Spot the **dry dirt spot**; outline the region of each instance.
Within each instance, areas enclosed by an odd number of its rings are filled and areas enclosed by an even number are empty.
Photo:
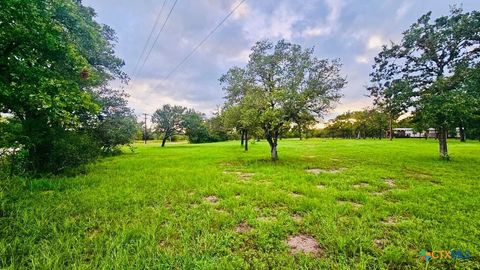
[[[204,198],[207,202],[212,203],[216,203],[218,202],[218,198],[216,196],[212,195],[208,196]]]
[[[374,240],[374,244],[377,248],[381,249],[385,247],[386,243],[386,239],[376,239]]]
[[[397,222],[397,218],[394,216],[390,216],[388,217],[381,222],[382,224],[387,225],[395,225]]]
[[[386,191],[378,191],[380,192],[375,192],[371,193],[372,195],[377,196],[381,196],[385,195]]]
[[[309,173],[315,174],[326,173],[338,173],[342,171],[342,169],[334,169],[328,170],[316,168],[311,168],[313,169],[306,169],[305,171]]]
[[[364,188],[369,186],[369,184],[365,182],[361,182],[361,183],[354,184],[353,187],[356,188]]]
[[[99,235],[100,235],[102,231],[101,230],[99,227],[92,227],[94,228],[90,228],[87,232],[86,237],[91,240],[91,239],[95,238]]]
[[[293,197],[300,197],[304,195],[298,192],[295,191],[289,194]]]
[[[325,185],[321,184],[320,184],[316,186],[318,189],[324,189],[325,187]]]
[[[319,246],[317,241],[311,236],[302,234],[294,236],[290,236],[287,240],[287,245],[289,246],[291,254],[295,254],[303,252],[304,253],[318,255],[322,253],[322,251]]]
[[[338,200],[337,203],[341,205],[345,205],[349,204],[350,205],[355,209],[358,209],[363,205],[355,202],[342,200]]]
[[[227,174],[234,174],[238,176],[239,178],[243,179],[247,179],[252,177],[256,174],[252,173],[250,173],[238,171],[225,171],[222,173]]]
[[[385,179],[384,180],[385,184],[386,184],[390,187],[395,187],[396,185],[395,186],[395,181],[392,179],[387,179],[389,178]]]
[[[307,155],[302,157],[309,158],[315,158],[318,156],[312,155]]]
[[[257,220],[261,222],[273,222],[277,220],[277,218],[275,217],[258,217]]]
[[[226,210],[220,209],[215,209],[215,212],[218,214],[228,215],[228,212],[224,211]]]
[[[252,230],[251,226],[245,222],[244,222],[240,224],[235,228],[235,231],[238,233],[245,233],[250,231],[251,230]]]
[[[304,219],[303,218],[302,216],[298,214],[294,214],[292,217],[292,219],[296,222],[300,222]]]
[[[197,208],[198,206],[199,205],[195,202],[194,202],[190,204],[190,207],[193,208]]]

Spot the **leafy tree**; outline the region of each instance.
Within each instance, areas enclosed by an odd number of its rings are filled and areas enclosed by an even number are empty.
[[[341,96],[339,92],[346,84],[346,80],[340,76],[340,64],[337,60],[331,61],[318,59],[313,54],[313,49],[303,49],[298,45],[292,44],[281,39],[276,45],[269,41],[259,41],[253,47],[245,72],[247,87],[236,87],[224,88],[227,92],[227,102],[232,100],[239,101],[245,100],[248,107],[247,113],[241,109],[241,115],[258,113],[258,126],[263,129],[264,135],[270,146],[272,160],[278,159],[277,150],[278,139],[284,128],[297,119],[299,115],[310,114],[319,117],[333,107],[334,103],[338,101]]]
[[[18,142],[26,148],[29,168],[34,171],[50,171],[56,164],[47,164],[59,149],[59,145],[67,145],[65,139],[72,139],[71,146],[78,142],[79,149],[86,145],[85,141],[92,136],[86,135],[88,127],[95,120],[101,106],[94,101],[92,90],[112,79],[119,79],[125,82],[128,77],[120,70],[125,63],[114,55],[114,44],[116,40],[114,32],[110,27],[98,23],[94,20],[95,12],[90,8],[83,6],[80,1],[57,0],[45,1],[36,0],[32,1],[4,0],[0,12],[0,111],[13,114],[22,127]],[[68,151],[64,151],[62,159],[68,159]],[[73,139],[77,133],[82,139]],[[92,153],[91,158],[95,157],[97,153]],[[77,164],[77,162],[66,163]]]
[[[473,68],[478,64],[480,57],[480,12],[476,11],[464,13],[461,9],[453,7],[449,15],[432,20],[430,12],[422,16],[403,33],[403,38],[400,44],[390,46],[393,52],[389,55],[389,59],[385,64],[380,61],[381,65],[395,67],[390,70],[394,77],[403,79],[414,94],[410,100],[415,108],[414,114],[421,114],[418,118],[437,128],[438,136],[440,157],[444,159],[448,158],[447,141],[449,128],[459,124],[459,119],[471,115],[467,107],[469,96],[462,94],[458,88],[464,84],[463,70]],[[382,70],[377,68],[373,73],[372,77],[381,77]],[[383,59],[381,53],[377,59]]]
[[[187,136],[190,143],[204,143],[210,141],[210,137],[208,129],[204,123],[204,114],[203,114],[192,109],[190,109],[183,115],[182,122],[182,126],[185,130],[185,135]]]
[[[209,140],[212,142],[224,141],[228,140],[228,136],[227,129],[224,124],[221,113],[220,112],[216,112],[213,116],[207,119],[206,118],[205,124],[207,127],[209,136]]]
[[[395,57],[399,55],[400,46],[393,44],[391,48],[384,46],[382,50],[377,57],[375,57],[374,71],[370,74],[371,78],[371,85],[366,88],[374,99],[374,105],[379,107],[388,115],[389,121],[388,132],[390,141],[393,139],[393,124],[403,113],[407,112],[409,107],[412,105],[410,101],[413,94],[412,90],[409,84],[401,77],[400,70],[401,67],[395,62]]]
[[[378,109],[370,109],[368,108],[361,111],[346,112],[329,121],[325,129],[326,134],[332,137],[338,137],[347,139],[354,138],[377,138],[381,139],[384,135],[385,131],[387,128],[387,117],[383,112]]]
[[[97,102],[102,108],[98,116],[98,122],[92,130],[96,138],[100,144],[104,153],[111,153],[120,145],[131,144],[136,136],[140,131],[140,126],[138,125],[136,117],[132,109],[127,106],[127,99],[128,95],[122,91],[117,90],[113,90],[105,86],[100,88],[95,91],[94,97]]]
[[[224,117],[226,126],[231,128],[239,132],[241,137],[241,145],[245,147],[246,152],[248,149],[248,130],[255,126],[245,115],[248,114],[249,104],[245,102],[245,98],[247,91],[253,87],[253,84],[250,77],[249,77],[246,69],[238,67],[234,67],[226,71],[228,72],[220,77],[219,81],[223,86],[223,90],[227,93],[225,106],[224,107]]]
[[[174,106],[167,104],[160,109],[156,110],[152,117],[152,121],[155,126],[156,131],[160,132],[163,135],[161,147],[164,147],[166,140],[173,135],[182,131],[182,125],[183,115],[187,108],[176,105]]]

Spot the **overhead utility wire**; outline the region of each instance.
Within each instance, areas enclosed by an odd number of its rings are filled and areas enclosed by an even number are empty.
[[[194,47],[192,51],[177,64],[174,69],[171,70],[165,78],[166,79],[170,78],[171,75],[177,71],[179,67],[187,61],[195,52],[200,46],[202,46],[205,41],[211,36],[212,36],[215,31],[219,29],[222,24],[241,6],[246,0],[243,0],[238,4],[224,17],[221,22],[207,34],[204,39],[203,39],[198,43],[196,47]]]
[[[163,24],[154,41],[148,52],[148,53],[144,60],[140,69],[141,70],[144,66],[148,59],[159,38],[160,34],[164,28],[166,24],[172,13],[173,9],[174,9],[176,4],[178,0],[175,0],[175,1],[172,6]]]
[[[135,77],[137,70],[141,60],[142,60],[145,55],[146,50],[149,44],[157,26],[163,12],[165,4],[167,1],[168,0],[164,0],[160,10],[156,18],[149,35],[144,45],[141,53],[136,63],[133,71],[134,77]]]

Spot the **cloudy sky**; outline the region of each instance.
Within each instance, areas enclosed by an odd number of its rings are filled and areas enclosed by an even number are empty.
[[[125,71],[133,78],[126,90],[131,96],[129,102],[138,114],[151,113],[165,103],[188,106],[209,114],[221,103],[224,95],[217,79],[232,66],[244,66],[247,62],[250,48],[257,40],[266,39],[276,41],[282,38],[306,47],[314,47],[316,56],[323,58],[339,58],[343,64],[343,74],[347,77],[348,85],[344,90],[344,97],[335,110],[330,113],[331,117],[348,110],[360,109],[371,104],[364,89],[374,56],[378,53],[380,46],[390,40],[397,41],[401,38],[401,33],[420,16],[428,11],[432,11],[435,17],[447,14],[451,5],[461,5],[467,11],[480,8],[480,0],[453,1],[441,0],[279,0],[246,0],[224,24],[171,76],[166,77],[177,65],[241,0],[178,0],[173,8],[175,0],[83,0],[84,4],[93,7],[98,14],[98,21],[109,25],[115,29],[118,36],[117,55],[126,61]],[[139,58],[160,12],[159,20],[147,50],[152,52],[135,76],[134,70],[138,61],[140,68],[145,60]],[[171,9],[171,15],[153,48],[153,42]]]

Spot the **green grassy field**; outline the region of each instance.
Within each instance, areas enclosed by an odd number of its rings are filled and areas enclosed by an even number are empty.
[[[188,269],[264,269],[268,268],[341,269],[425,268],[432,269],[480,269],[480,142],[449,142],[451,162],[440,161],[437,157],[437,142],[433,140],[411,139],[389,141],[367,140],[283,140],[279,142],[279,162],[270,162],[267,142],[250,144],[250,151],[245,153],[237,142],[196,145],[184,144],[171,144],[162,149],[156,144],[136,144],[134,153],[126,151],[123,155],[104,159],[90,166],[84,175],[33,180],[17,179],[2,183],[0,258],[0,267],[36,269],[88,269],[92,268],[143,269],[181,268]],[[427,250],[469,250],[472,257],[468,260],[432,259],[428,264],[418,257],[423,247]],[[317,254],[293,253],[286,243],[290,236],[307,235],[318,241]]]

